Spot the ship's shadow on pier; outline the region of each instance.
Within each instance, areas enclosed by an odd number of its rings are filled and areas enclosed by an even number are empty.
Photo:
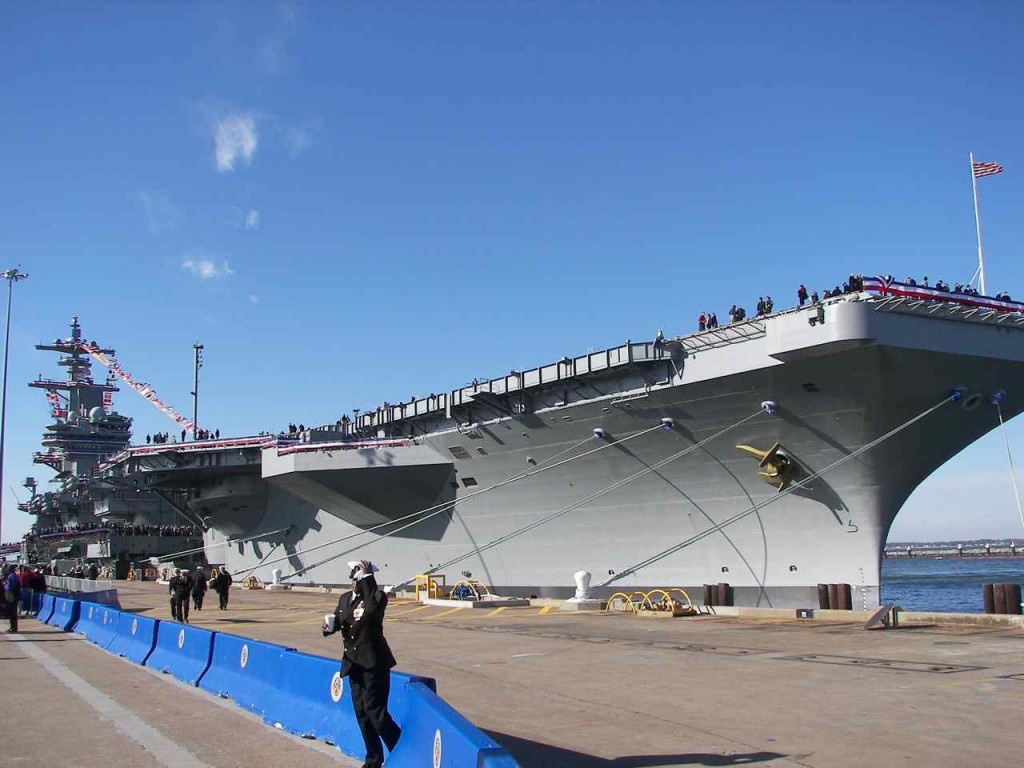
[[[523,766],[543,766],[547,768],[654,768],[661,766],[734,766],[765,764],[789,757],[783,753],[762,751],[758,752],[727,754],[719,754],[696,752],[672,754],[633,755],[610,758],[604,758],[513,736],[493,731],[486,731],[488,735],[500,744]]]

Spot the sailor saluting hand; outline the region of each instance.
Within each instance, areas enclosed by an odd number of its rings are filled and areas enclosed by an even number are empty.
[[[384,756],[381,740],[392,752],[402,731],[388,713],[387,708],[390,686],[390,671],[396,662],[383,633],[383,621],[388,597],[378,586],[374,574],[378,569],[368,560],[348,562],[352,589],[341,596],[333,613],[326,615],[322,630],[324,637],[340,631],[343,637],[343,653],[341,661],[341,676],[348,677],[355,714],[366,746],[365,768],[380,768],[383,764]]]

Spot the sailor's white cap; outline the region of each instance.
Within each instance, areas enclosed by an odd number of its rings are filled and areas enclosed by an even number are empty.
[[[345,564],[349,567],[350,573],[361,567],[362,565],[361,561],[349,561]],[[376,572],[380,569],[375,565],[371,564],[371,572]]]

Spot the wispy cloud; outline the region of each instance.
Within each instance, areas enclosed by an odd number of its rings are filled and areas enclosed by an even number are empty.
[[[222,259],[218,261],[213,258],[186,256],[182,259],[181,268],[190,272],[199,280],[207,280],[224,278],[234,274],[234,270],[231,269],[226,260]]]
[[[217,120],[214,129],[215,155],[217,170],[222,173],[233,171],[240,161],[249,166],[258,146],[257,124],[256,117],[253,113],[236,113],[224,116]]]
[[[310,131],[303,127],[292,126],[284,128],[284,140],[289,150],[293,156],[300,154],[308,148],[312,142],[312,137]]]
[[[259,228],[260,222],[260,216],[259,211],[255,209],[250,209],[245,216],[244,227],[248,230],[255,230]]]
[[[255,305],[259,305],[259,297],[253,294],[248,294],[247,297],[251,304]]]
[[[181,211],[166,197],[158,193],[142,190],[137,195],[137,199],[142,207],[151,233],[159,233],[173,230],[177,228],[181,221],[182,217]]]
[[[297,10],[294,2],[282,2],[278,4],[276,17],[272,19],[273,33],[259,48],[259,59],[263,66],[270,74],[279,75],[286,69],[289,63],[287,48],[294,36],[297,19]]]

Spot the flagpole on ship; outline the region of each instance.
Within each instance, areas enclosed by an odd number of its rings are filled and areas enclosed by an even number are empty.
[[[987,296],[984,267],[982,237],[980,222],[980,214],[978,198],[976,169],[972,150],[969,155],[974,202],[978,248],[978,266],[977,273],[979,277],[980,294],[984,296]]]

